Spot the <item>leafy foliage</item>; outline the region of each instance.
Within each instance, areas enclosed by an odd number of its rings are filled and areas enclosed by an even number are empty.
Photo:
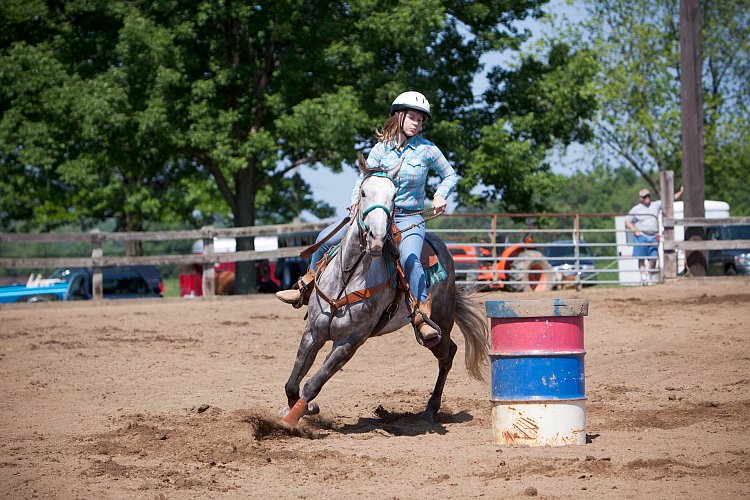
[[[482,194],[484,200],[502,200],[497,208],[506,212],[541,211],[549,208],[546,200],[556,188],[549,164],[545,160],[550,149],[556,145],[566,146],[575,141],[586,142],[592,137],[588,121],[596,108],[594,98],[588,91],[588,83],[597,69],[592,54],[586,51],[573,52],[568,46],[559,44],[551,47],[544,63],[530,54],[524,57],[519,67],[514,69],[495,68],[489,75],[490,87],[484,94],[489,107],[484,112],[492,124],[484,127],[471,156],[471,163],[467,170],[468,185],[484,184],[486,188]]]
[[[518,20],[540,17],[545,0],[421,1],[357,0],[346,2],[173,0],[114,2],[103,0],[3,2],[0,43],[0,170],[3,176],[0,225],[4,229],[47,229],[75,222],[86,228],[110,218],[119,230],[143,230],[155,224],[181,222],[194,226],[225,219],[238,226],[287,221],[305,209],[323,217],[333,213],[330,206],[315,200],[295,169],[302,165],[340,170],[354,163],[357,153],[373,146],[372,130],[384,121],[392,98],[405,89],[419,89],[433,102],[434,121],[429,122],[425,135],[439,144],[462,176],[461,197],[471,203],[499,198],[509,210],[541,207],[551,186],[544,153],[555,141],[584,140],[588,133],[582,121],[591,112],[589,97],[577,89],[589,73],[586,54],[557,46],[544,63],[528,58],[514,70],[496,70],[491,78],[493,88],[477,104],[470,88],[483,54],[491,50],[517,50],[529,34],[517,27]],[[238,288],[253,288],[244,279],[252,274],[240,266]],[[251,239],[242,239],[237,249],[252,248]],[[478,182],[486,189],[480,195],[470,194]],[[138,247],[127,249],[131,255],[143,252]]]
[[[682,152],[680,134],[679,2],[663,0],[586,0],[591,20],[581,29],[571,29],[564,38],[577,46],[585,46],[597,54],[601,70],[596,77],[594,93],[597,99],[599,111],[596,121],[596,139],[602,159],[614,165],[625,165],[635,170],[653,191],[658,191],[658,171],[675,170],[679,186]],[[750,135],[749,108],[750,98],[750,3],[746,0],[731,0],[726,2],[701,1],[704,116],[705,184],[706,197],[728,201],[735,215],[748,213],[750,195],[745,188],[750,180],[746,153]]]

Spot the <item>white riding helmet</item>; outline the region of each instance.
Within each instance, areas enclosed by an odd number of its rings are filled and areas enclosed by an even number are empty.
[[[392,103],[390,113],[391,116],[398,111],[405,110],[414,110],[425,114],[427,118],[431,118],[430,107],[430,103],[424,95],[415,91],[408,91],[399,95]]]

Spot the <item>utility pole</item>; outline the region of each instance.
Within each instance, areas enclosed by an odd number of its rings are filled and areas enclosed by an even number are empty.
[[[701,80],[700,0],[680,0],[680,23],[681,111],[683,186],[684,191],[685,217],[704,218],[705,181],[704,170],[703,137],[703,106]],[[686,256],[686,265],[692,275],[704,277],[707,273],[706,255],[700,251],[687,251]],[[704,227],[685,227],[685,240],[704,240]]]

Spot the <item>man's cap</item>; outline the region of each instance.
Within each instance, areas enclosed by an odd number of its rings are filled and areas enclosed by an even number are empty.
[[[639,197],[641,197],[650,196],[650,192],[648,189],[644,188],[639,191]]]

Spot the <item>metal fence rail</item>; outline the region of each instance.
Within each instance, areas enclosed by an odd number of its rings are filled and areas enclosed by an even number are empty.
[[[638,247],[649,247],[655,245],[633,242],[623,222],[620,228],[616,223],[617,218],[626,218],[627,214],[618,213],[600,214],[546,214],[447,214],[437,227],[427,228],[447,242],[456,263],[457,282],[490,289],[525,290],[547,290],[557,287],[581,287],[595,284],[640,285],[645,283],[638,268],[638,260],[650,263],[647,282],[659,282],[664,278],[659,269],[659,256],[633,257],[631,252]]]

